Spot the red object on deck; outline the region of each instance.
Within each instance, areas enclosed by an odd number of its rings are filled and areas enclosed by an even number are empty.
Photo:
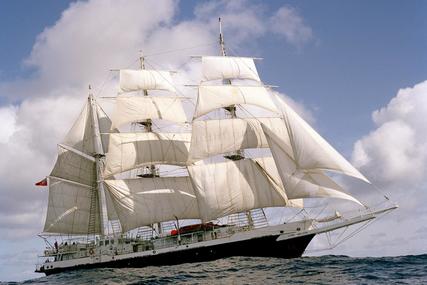
[[[208,223],[204,224],[196,224],[185,226],[180,228],[179,231],[176,229],[171,230],[170,234],[173,236],[176,235],[178,235],[178,233],[182,234],[200,231],[211,230],[215,227],[222,227],[211,222]]]
[[[44,179],[36,183],[35,182],[35,186],[48,186],[47,178],[44,178]]]

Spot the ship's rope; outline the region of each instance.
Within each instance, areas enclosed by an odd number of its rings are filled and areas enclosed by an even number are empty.
[[[154,53],[149,54],[144,56],[145,57],[153,57],[155,56],[167,54],[174,53],[186,50],[202,47],[212,46],[217,44],[217,42],[212,42],[210,43],[200,44],[188,47],[179,48],[179,49],[170,50],[166,50]]]
[[[336,237],[334,242],[328,242],[330,246],[325,248],[309,250],[306,251],[306,253],[317,252],[333,249],[355,236],[361,232],[365,229],[371,224],[383,217],[387,214],[391,212],[390,211],[386,211],[388,212],[381,213],[373,219],[364,222],[358,227],[346,235],[344,237],[344,233],[352,226],[348,226],[344,228],[343,232]],[[325,233],[327,237],[330,236],[331,232],[326,232],[328,233]]]

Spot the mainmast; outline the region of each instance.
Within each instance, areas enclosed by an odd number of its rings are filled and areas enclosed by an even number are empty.
[[[151,164],[142,171],[144,171],[142,175],[138,175],[138,176],[143,177],[157,177],[159,176],[157,167],[153,164]],[[143,122],[138,123],[143,126],[144,126],[146,132],[152,132],[152,121],[151,119],[147,119]],[[159,234],[163,233],[162,232],[162,226],[160,221],[159,223],[153,224],[152,227]],[[145,69],[144,57],[141,53],[140,60],[140,65],[141,71]],[[148,96],[148,90],[144,89],[143,92],[144,96]]]
[[[142,175],[138,175],[138,176],[145,177],[155,177],[159,176],[158,173],[156,166],[157,165],[151,165],[145,168],[146,173],[145,171]],[[148,119],[142,122],[139,122],[140,125],[144,127],[146,132],[152,132],[152,120],[150,119]],[[145,68],[144,57],[142,54],[139,59],[140,59],[140,66],[141,70],[144,70]],[[145,88],[143,91],[144,96],[148,96],[148,92]]]
[[[225,46],[223,33],[222,35],[222,25],[221,18],[219,18],[219,42],[222,56],[227,56]],[[230,153],[225,156],[224,157],[231,160],[239,160],[244,159],[244,155],[243,150],[237,150],[236,152]],[[237,118],[236,109],[236,105],[231,105],[224,108],[228,113],[231,118]],[[250,211],[246,211],[245,215],[248,221],[249,226],[253,226],[254,224],[251,213]],[[223,83],[227,85],[231,85],[232,83],[230,79],[225,79],[227,80],[223,80]],[[235,219],[232,214],[230,217],[229,215],[229,220],[231,220]]]
[[[102,144],[96,105],[92,92],[91,94],[91,88],[89,85],[89,91],[90,93],[88,99],[90,108],[90,112],[92,120],[93,136],[95,154],[94,155],[96,167],[96,183],[95,187],[98,194],[99,205],[100,217],[100,221],[101,235],[105,236],[106,230],[107,214],[106,205],[106,201],[103,183],[103,160],[105,156]]]
[[[219,18],[219,37],[220,51],[222,56],[227,56],[225,47],[224,38],[222,32],[222,25],[221,18]],[[242,150],[238,150],[225,156],[225,158],[232,160],[239,160],[244,158],[244,155]],[[231,105],[224,108],[228,113],[231,118],[237,118],[236,111],[236,107],[235,105]],[[230,79],[225,79],[224,81],[223,79],[223,83],[227,85],[231,85],[232,83]]]

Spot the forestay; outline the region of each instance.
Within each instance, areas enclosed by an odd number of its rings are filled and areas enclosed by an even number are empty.
[[[202,56],[202,69],[203,81],[217,80],[222,79],[247,79],[254,80],[260,82],[260,80],[253,58],[240,57],[208,56]]]
[[[157,222],[168,221],[178,219],[195,219],[199,218],[198,204],[192,186],[189,176],[184,177],[162,177],[120,180],[105,180],[106,188],[110,193],[115,208],[122,226],[123,231],[131,230],[143,226],[147,226]]]
[[[104,176],[108,177],[115,174],[141,167],[145,165],[158,164],[164,164],[179,165],[183,166],[187,164],[188,154],[191,138],[191,133],[160,133],[149,132],[145,133],[122,133],[110,134],[110,138],[109,151],[106,155],[106,159],[104,172]]]
[[[276,166],[280,177],[287,195],[289,199],[306,198],[324,198],[324,197],[345,199],[350,200],[361,205],[359,201],[353,197],[345,193],[343,189],[330,178],[321,171],[314,169],[302,169],[298,168],[296,163],[286,152],[281,146],[285,144],[279,137],[266,128],[263,128],[265,132],[274,160]],[[274,163],[270,160],[263,161],[265,169],[270,169],[271,172],[273,167],[271,164]]]
[[[265,87],[257,86],[238,86],[228,85],[208,86],[202,85],[198,87],[198,95],[194,117],[197,118],[210,112],[216,109],[238,104],[247,104],[257,106],[273,112],[278,113],[278,110],[274,102],[273,96],[269,93]]]
[[[235,213],[247,211],[251,209],[267,207],[284,207],[287,203],[287,199],[286,195],[262,170],[259,166],[249,159],[244,159],[237,161],[229,161],[212,164],[204,164],[188,166],[188,170],[193,183],[194,189],[199,205],[200,216],[203,222],[204,222]]]
[[[93,234],[100,234],[100,228],[99,205],[95,188],[77,183],[68,182],[64,180],[53,177],[49,177],[49,196],[46,220],[44,228],[44,232],[49,233],[57,233],[74,235]],[[95,206],[91,215],[91,202],[93,198]],[[91,217],[94,219],[94,224],[90,226]]]
[[[268,118],[246,119],[234,118],[232,119],[211,120],[201,121],[194,121],[192,127],[191,147],[190,148],[189,161],[192,162],[220,154],[251,148],[267,148],[268,144],[261,126],[261,123],[266,126],[281,137],[287,140],[288,136],[287,128],[282,118]],[[290,143],[288,143],[288,148],[290,152]]]
[[[276,96],[279,105],[289,131],[289,136],[293,151],[292,153],[288,153],[298,166],[298,168],[308,170],[325,170],[334,171],[358,178],[369,183],[369,181],[327,142],[313,129],[288,105],[278,96]]]
[[[162,119],[174,122],[181,123],[187,122],[187,118],[182,105],[182,98],[176,97],[162,97],[140,96],[118,96],[116,99],[116,108],[113,117],[113,129],[127,123],[143,122],[148,119]]]
[[[171,75],[169,71],[145,70],[133,70],[125,69],[120,71],[120,88],[122,92],[128,92],[144,90],[164,90],[174,92],[176,92],[172,79]]]

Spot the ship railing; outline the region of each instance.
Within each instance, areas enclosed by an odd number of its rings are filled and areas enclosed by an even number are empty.
[[[203,231],[199,231],[177,235],[161,237],[153,240],[154,245],[155,249],[165,248],[180,245],[186,245],[206,241],[212,240],[229,237],[238,232],[247,231],[251,230],[251,226],[240,226],[230,225],[228,226],[215,228],[211,230]]]

